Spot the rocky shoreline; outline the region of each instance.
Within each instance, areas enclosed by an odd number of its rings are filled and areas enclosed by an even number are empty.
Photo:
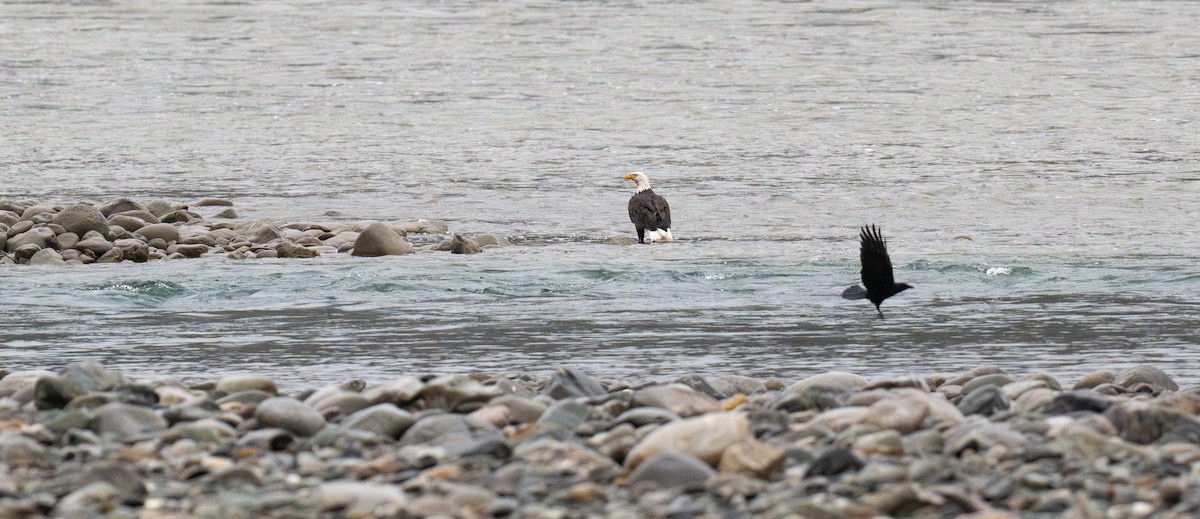
[[[1045,374],[1016,375],[985,367],[959,375],[869,380],[850,373],[832,372],[790,380],[764,380],[728,375],[641,382],[596,379],[568,367],[543,376],[514,373],[400,377],[380,384],[356,379],[285,395],[271,379],[250,374],[187,382],[170,378],[138,379],[87,361],[56,371],[0,372],[0,517],[277,517],[546,517],[1026,517],[1195,517],[1200,509],[1200,393],[1181,389],[1163,371],[1145,365],[1123,373],[1095,372],[1069,386]]]
[[[143,203],[124,197],[104,203],[81,203],[65,206],[42,204],[28,200],[0,200],[0,266],[18,264],[47,265],[106,263],[125,261],[141,262],[160,259],[181,259],[221,255],[232,259],[307,258],[340,253],[349,253],[356,256],[375,256],[409,254],[421,250],[448,251],[461,254],[482,252],[484,248],[508,245],[506,237],[494,235],[465,236],[458,234],[449,235],[446,221],[422,220],[402,222],[276,222],[261,220],[240,220],[231,200],[216,198],[206,198],[187,204],[154,200]],[[429,243],[415,245],[409,241],[409,235],[420,235]],[[327,217],[341,216],[335,212],[328,212]]]

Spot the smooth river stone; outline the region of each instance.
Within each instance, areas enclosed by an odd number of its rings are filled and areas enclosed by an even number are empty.
[[[669,384],[648,387],[636,390],[632,398],[632,405],[636,407],[653,407],[667,409],[682,417],[689,417],[721,410],[719,401],[709,396],[698,392],[686,385],[680,384]]]
[[[29,260],[29,265],[66,265],[65,261],[61,255],[55,250],[50,248],[39,250],[39,251],[31,256]]]
[[[77,250],[90,252],[96,256],[99,257],[113,249],[113,244],[103,237],[96,235],[92,235],[91,237],[87,237],[77,242],[74,247]]]
[[[227,375],[218,380],[214,388],[214,393],[218,393],[222,395],[227,395],[244,391],[255,390],[263,391],[272,395],[278,395],[276,383],[270,377],[255,375]]]
[[[750,429],[750,421],[744,413],[734,412],[715,412],[662,425],[650,432],[631,450],[625,460],[625,466],[629,469],[634,469],[646,458],[660,452],[684,452],[693,455],[714,466],[718,464],[721,456],[730,445],[753,438]]]
[[[235,219],[239,217],[238,213],[234,209],[230,208],[226,208],[218,212],[213,215],[214,218]]]
[[[139,218],[125,215],[114,215],[108,219],[109,224],[119,226],[128,231],[133,232],[138,230],[147,225],[147,222]]]
[[[1142,365],[1130,369],[1120,374],[1116,379],[1114,383],[1119,386],[1130,388],[1138,384],[1144,383],[1159,391],[1165,390],[1174,391],[1178,391],[1179,387],[1175,381],[1168,375],[1160,369],[1154,366]]]
[[[344,419],[340,424],[342,428],[362,430],[393,438],[398,438],[417,421],[413,415],[391,403],[382,403],[358,411]]]
[[[61,251],[69,249],[73,249],[80,239],[79,235],[71,232],[65,232],[67,233],[60,234],[55,237],[53,247]]]
[[[28,388],[31,392],[40,377],[54,376],[54,373],[44,370],[33,370],[29,371],[18,371],[9,373],[0,380],[0,397],[9,397]]]
[[[407,496],[399,486],[388,484],[348,480],[338,480],[318,484],[312,494],[315,508],[322,511],[337,510],[338,517],[375,517],[377,512],[383,511],[384,516],[391,516],[407,502]],[[396,512],[396,516],[407,515]],[[390,507],[396,509],[389,512]]]
[[[36,245],[40,250],[49,247],[52,243],[56,235],[53,230],[45,227],[36,227],[19,234],[10,233],[7,244],[7,250],[11,252],[23,246],[31,244]]]
[[[882,429],[893,429],[902,434],[907,434],[920,428],[921,424],[929,413],[929,406],[924,401],[908,398],[888,398],[874,403],[869,406],[863,419],[864,423],[872,424]]]
[[[373,257],[391,255],[400,255],[413,253],[415,249],[389,226],[380,222],[375,222],[366,227],[355,241],[352,256]]]
[[[198,207],[211,206],[217,206],[228,207],[234,205],[232,201],[230,200],[218,198],[203,198],[189,205]]]
[[[172,213],[177,210],[174,205],[162,200],[153,200],[145,204],[145,209],[155,216],[160,218],[168,214]]]
[[[103,436],[110,436],[120,438],[131,436],[161,432],[167,429],[168,423],[163,417],[149,408],[121,403],[108,403],[96,409],[95,414],[90,424],[90,429]]]
[[[91,230],[103,233],[108,233],[109,225],[103,214],[95,207],[85,204],[76,204],[64,209],[54,217],[53,223],[63,226],[68,231],[81,236]]]
[[[261,428],[279,428],[288,430],[300,436],[312,436],[326,426],[325,420],[318,411],[293,398],[287,397],[274,397],[259,403],[255,411],[255,416]]]

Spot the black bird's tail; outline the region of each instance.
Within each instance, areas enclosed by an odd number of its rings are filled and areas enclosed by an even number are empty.
[[[844,290],[841,295],[843,298],[851,300],[868,298],[868,294],[867,290],[860,286],[854,285],[856,286],[851,286]]]

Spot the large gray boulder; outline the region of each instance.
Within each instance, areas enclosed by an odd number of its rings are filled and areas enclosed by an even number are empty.
[[[60,225],[68,231],[82,236],[89,231],[94,230],[103,234],[109,232],[108,222],[99,209],[87,204],[77,204],[64,209],[54,217],[53,223]]]
[[[364,229],[355,241],[352,255],[369,257],[408,254],[414,252],[414,248],[389,226],[383,223],[375,222]]]

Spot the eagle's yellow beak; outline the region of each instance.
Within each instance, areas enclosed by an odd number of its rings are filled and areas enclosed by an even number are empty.
[[[630,174],[626,174],[623,178],[629,180],[633,179],[635,174],[631,173]]]

